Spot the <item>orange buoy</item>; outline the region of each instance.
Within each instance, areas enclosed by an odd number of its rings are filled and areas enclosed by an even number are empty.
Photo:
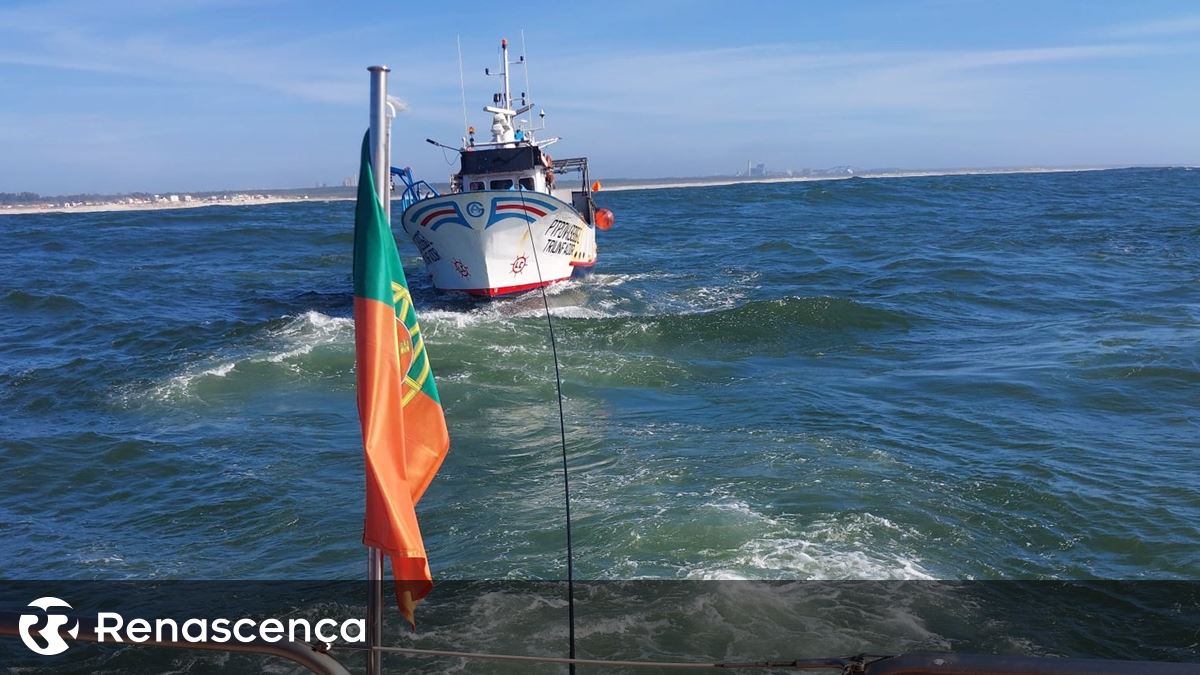
[[[604,208],[600,208],[595,212],[594,219],[595,224],[599,229],[607,231],[611,228],[614,222],[614,214],[610,209]]]
[[[597,192],[601,191],[602,186],[599,180],[597,180],[592,183],[591,190],[593,192]]]

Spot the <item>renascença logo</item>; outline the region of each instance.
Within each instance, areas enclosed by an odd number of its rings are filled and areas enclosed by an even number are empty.
[[[45,596],[32,601],[28,606],[43,611],[36,613],[22,614],[19,619],[19,633],[26,646],[37,654],[49,656],[59,654],[67,650],[69,646],[60,634],[60,628],[67,626],[70,621],[72,626],[65,631],[73,639],[77,637],[79,629],[78,621],[72,622],[65,612],[56,610],[57,607],[72,610],[72,606],[60,599],[50,596]]]
[[[339,622],[331,617],[309,622],[306,618],[291,617],[285,621],[274,618],[259,620],[244,618],[187,619],[181,622],[174,619],[157,619],[133,618],[127,621],[121,614],[112,612],[97,612],[94,627],[94,640],[98,643],[192,642],[206,644],[236,642],[248,643],[259,641],[273,643],[285,640],[308,643],[314,640],[329,644],[339,640],[349,643],[361,643],[366,641],[366,625],[363,619],[350,618]],[[63,610],[72,610],[72,606],[59,598],[47,596],[34,600],[28,606],[42,611],[22,614],[19,620],[19,631],[23,641],[35,653],[49,656],[65,652],[69,646],[62,636],[63,630],[70,622],[64,633],[77,640],[80,627],[78,621],[70,618]]]

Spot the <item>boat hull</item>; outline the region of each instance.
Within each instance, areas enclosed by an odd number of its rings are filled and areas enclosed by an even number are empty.
[[[493,297],[521,292],[565,280],[592,267],[596,260],[595,227],[586,222],[574,208],[553,196],[538,192],[510,191],[475,191],[431,197],[412,204],[401,215],[402,226],[421,253],[436,289]]]

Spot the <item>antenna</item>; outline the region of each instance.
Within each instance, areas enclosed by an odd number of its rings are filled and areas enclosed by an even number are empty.
[[[465,91],[465,81],[463,73],[463,62],[461,50],[461,37],[456,34],[456,41],[458,52],[458,62],[460,78],[460,86],[464,126],[464,130],[469,129],[469,124],[467,114]]]
[[[526,58],[527,53],[526,48],[524,30],[520,30],[522,51],[521,62],[524,71],[525,87],[522,93],[522,102],[524,105],[527,101],[532,99],[531,94],[531,90],[529,81],[528,66]]]
[[[512,109],[512,102],[509,81],[509,76],[508,47],[507,40],[502,38],[501,43],[501,56],[503,85],[501,106],[507,109]]]

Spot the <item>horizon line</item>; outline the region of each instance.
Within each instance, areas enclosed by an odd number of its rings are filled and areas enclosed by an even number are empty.
[[[755,182],[784,182],[791,181],[841,179],[853,177],[910,177],[984,174],[1037,173],[1050,173],[1080,171],[1147,169],[1197,169],[1200,164],[1092,164],[931,167],[927,168],[881,167],[860,169],[852,165],[844,165],[808,170],[804,173],[792,171],[775,172],[762,176],[749,176],[733,173],[680,176],[598,178],[601,183],[608,181],[618,184],[655,184],[666,181],[694,183],[698,181]],[[110,193],[86,192],[54,194],[43,194],[27,190],[9,192],[0,190],[0,195],[33,194],[38,201],[74,197],[112,198],[145,195],[222,195],[238,193],[302,192],[306,190],[351,190],[355,185],[322,185],[311,186],[289,186],[241,188],[148,190],[141,189]],[[435,185],[449,185],[445,180],[431,183]],[[850,171],[845,176],[833,172]]]

